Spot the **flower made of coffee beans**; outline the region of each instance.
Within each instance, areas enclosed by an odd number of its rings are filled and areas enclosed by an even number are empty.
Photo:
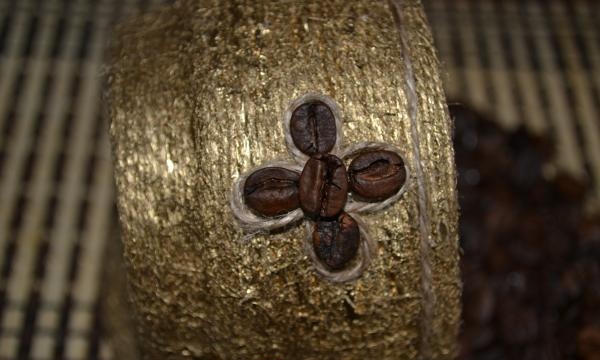
[[[330,97],[310,93],[293,101],[283,116],[286,145],[295,162],[274,161],[258,167],[239,177],[234,185],[231,202],[232,211],[244,230],[251,232],[267,232],[296,224],[304,220],[307,228],[305,247],[319,274],[332,281],[343,282],[358,278],[367,267],[375,252],[375,245],[358,213],[375,211],[385,208],[399,198],[405,192],[408,169],[397,149],[387,143],[363,142],[342,149],[342,122],[337,105]]]

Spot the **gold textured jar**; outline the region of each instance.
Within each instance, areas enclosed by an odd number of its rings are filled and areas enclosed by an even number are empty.
[[[109,112],[128,295],[133,310],[135,331],[129,330],[125,321],[113,321],[113,333],[135,334],[142,357],[150,359],[446,359],[455,357],[461,283],[458,276],[457,207],[451,126],[438,73],[438,65],[423,11],[418,1],[351,1],[187,0],[133,19],[118,28],[109,65]],[[373,140],[399,148],[410,171],[407,191],[398,201],[381,211],[363,217],[376,244],[374,259],[358,279],[341,284],[320,277],[303,248],[303,227],[248,237],[233,218],[228,197],[238,175],[264,162],[287,157],[281,118],[291,101],[304,94],[316,92],[336,101],[343,122],[344,144]],[[112,319],[127,315],[121,303],[110,301],[109,308]]]

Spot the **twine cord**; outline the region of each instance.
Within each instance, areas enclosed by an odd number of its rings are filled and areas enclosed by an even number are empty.
[[[430,343],[432,335],[432,326],[435,298],[433,291],[431,263],[430,224],[427,203],[427,193],[421,161],[418,127],[418,99],[416,89],[416,81],[409,50],[408,38],[404,28],[402,18],[403,0],[391,0],[392,10],[400,36],[404,68],[405,95],[407,99],[408,112],[411,125],[410,129],[413,151],[418,197],[420,240],[420,252],[421,280],[423,304],[421,323],[420,350],[420,357],[427,360],[431,358],[431,348]]]

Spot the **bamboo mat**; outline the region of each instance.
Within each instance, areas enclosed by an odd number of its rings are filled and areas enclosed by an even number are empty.
[[[133,0],[0,0],[0,359],[112,359],[110,346],[101,330],[102,325],[100,280],[106,242],[115,236],[114,197],[106,124],[101,115],[102,67],[106,42],[116,21],[148,6],[151,1]],[[472,1],[426,0],[425,4],[445,70],[448,97],[490,114],[508,128],[523,124],[538,132],[550,132],[559,148],[554,171],[561,169],[588,178],[595,187],[589,199],[600,199],[600,31],[600,1]]]
[[[545,133],[552,137],[557,151],[554,167],[547,169],[550,176],[558,171],[564,171],[588,181],[592,187],[589,198],[590,210],[599,211],[600,195],[600,2],[594,0],[534,1],[506,1],[426,0],[426,7],[446,76],[445,83],[448,98],[468,105],[490,116],[508,129],[523,125],[537,133]]]
[[[96,0],[63,1],[53,0],[1,0],[0,5],[0,324],[0,359],[71,359],[110,358],[110,350],[99,331],[102,318],[99,312],[99,283],[105,243],[114,226],[113,186],[106,125],[102,118],[100,105],[102,86],[101,66],[110,29],[120,17],[148,6],[148,1]]]

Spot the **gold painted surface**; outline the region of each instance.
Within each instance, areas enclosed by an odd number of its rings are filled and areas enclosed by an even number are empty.
[[[413,359],[419,356],[421,315],[420,246],[417,194],[414,187],[389,209],[364,217],[379,245],[378,255],[358,282],[339,285],[320,279],[302,248],[302,227],[245,241],[231,214],[228,198],[233,181],[240,173],[271,159],[289,159],[284,142],[281,116],[289,101],[311,90],[331,96],[340,106],[344,122],[345,145],[360,141],[388,142],[400,148],[408,165],[414,164],[403,77],[403,56],[411,57],[417,80],[420,150],[428,197],[428,214],[432,221],[431,248],[435,298],[430,348],[435,358],[451,358],[456,350],[455,338],[459,315],[460,290],[457,260],[457,207],[455,195],[455,175],[448,120],[430,36],[420,5],[409,1],[404,10],[411,54],[403,54],[389,4],[385,1],[181,1],[170,7],[129,21],[119,29],[113,48],[108,91],[119,210],[130,295],[135,311],[140,344],[146,359],[200,358],[205,359]]]

